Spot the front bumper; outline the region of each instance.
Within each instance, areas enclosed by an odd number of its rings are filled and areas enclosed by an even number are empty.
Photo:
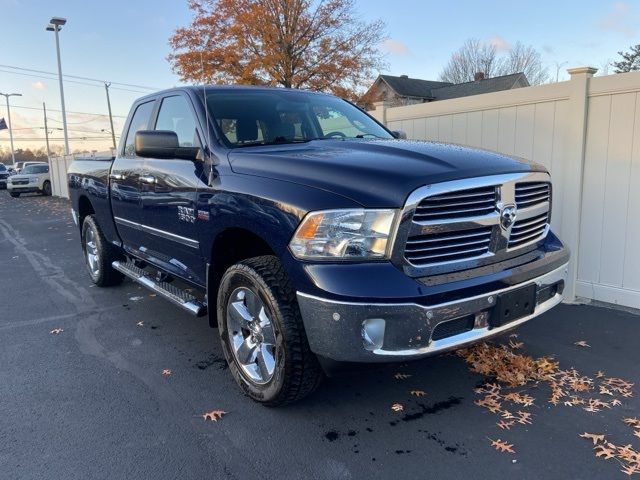
[[[342,362],[372,362],[399,361],[431,355],[454,349],[498,335],[512,329],[545,312],[562,301],[562,292],[567,273],[567,263],[559,267],[523,282],[470,297],[432,305],[423,305],[416,303],[374,303],[338,301],[298,292],[297,297],[311,349],[316,354],[329,359]],[[536,305],[532,313],[501,326],[491,327],[491,319],[499,295],[536,283]],[[437,326],[446,322],[471,319],[471,329],[438,339],[431,338]],[[374,326],[371,331],[364,329],[365,324]]]
[[[7,185],[7,189],[18,193],[26,193],[39,192],[40,190],[37,184],[15,185],[9,182]]]

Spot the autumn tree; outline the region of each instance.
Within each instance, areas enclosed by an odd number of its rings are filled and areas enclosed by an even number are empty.
[[[460,49],[453,53],[449,61],[440,75],[440,80],[455,83],[461,83],[473,81],[476,73],[481,72],[488,78],[523,72],[531,85],[538,85],[547,81],[549,77],[547,69],[543,65],[541,54],[531,46],[527,46],[519,42],[507,49],[503,54],[499,54],[495,46],[477,39],[468,39]]]
[[[618,51],[618,54],[623,58],[618,61],[614,61],[612,65],[615,67],[615,73],[623,73],[640,70],[640,43],[639,45],[631,46],[629,52]]]
[[[189,7],[194,13],[191,25],[177,29],[169,39],[172,52],[168,57],[173,69],[183,80],[201,83],[237,83],[302,88],[328,92],[354,99],[384,65],[378,47],[385,36],[385,26],[381,20],[367,23],[357,19],[353,0],[189,0]]]

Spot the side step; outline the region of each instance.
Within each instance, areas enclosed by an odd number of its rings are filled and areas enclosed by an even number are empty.
[[[148,288],[168,300],[192,314],[199,317],[206,315],[207,311],[207,307],[193,295],[166,282],[159,282],[152,278],[148,273],[131,262],[113,261],[112,267],[139,284]]]

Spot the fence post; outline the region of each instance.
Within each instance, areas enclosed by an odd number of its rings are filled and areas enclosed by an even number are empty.
[[[391,106],[391,102],[387,101],[379,101],[373,103],[375,109],[369,113],[381,123],[386,126],[387,122],[387,115],[386,117],[387,109]]]
[[[580,238],[585,156],[589,97],[589,81],[597,71],[597,68],[585,66],[566,70],[570,74],[571,90],[569,100],[569,109],[566,127],[568,141],[564,164],[563,178],[565,182],[562,204],[562,217],[563,221],[562,232],[562,241],[569,247],[572,256],[569,268],[565,290],[565,300],[571,302],[575,300],[578,263],[578,258],[580,251]]]

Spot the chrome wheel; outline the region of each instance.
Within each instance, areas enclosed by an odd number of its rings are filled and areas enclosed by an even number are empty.
[[[267,314],[264,304],[257,294],[244,287],[239,287],[231,295],[227,305],[226,318],[229,341],[235,360],[245,374],[254,382],[260,384],[266,383],[273,377],[276,361],[276,340],[273,325]]]
[[[85,237],[85,251],[87,262],[88,267],[91,274],[95,279],[100,273],[99,260],[99,255],[98,250],[95,239],[95,235],[93,229],[89,228],[86,232]]]

